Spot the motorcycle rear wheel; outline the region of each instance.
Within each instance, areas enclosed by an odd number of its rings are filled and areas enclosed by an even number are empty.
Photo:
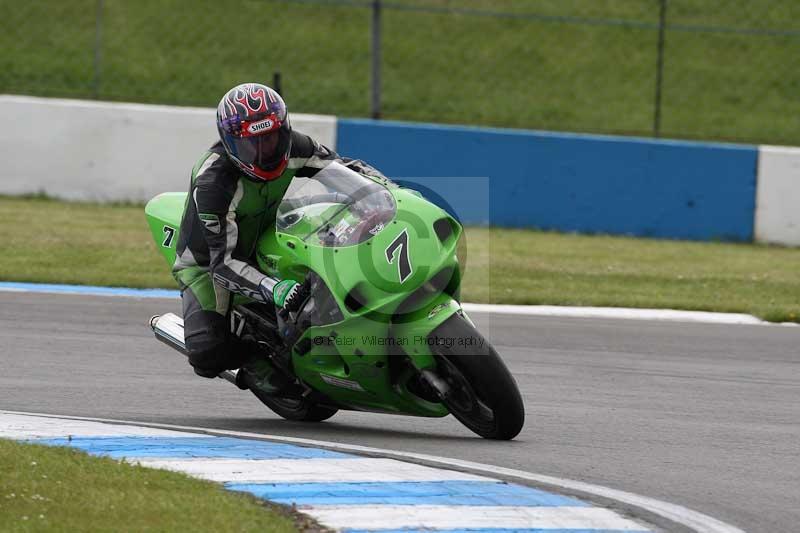
[[[257,390],[251,389],[251,392],[263,403],[274,412],[285,419],[293,421],[314,422],[320,422],[329,419],[337,413],[339,409],[322,406],[306,399],[302,399],[284,398],[265,394]]]
[[[449,385],[450,391],[442,401],[456,418],[469,429],[484,438],[498,440],[510,440],[518,435],[524,424],[524,405],[515,380],[496,351],[465,317],[455,314],[439,326],[432,334],[432,350],[437,359],[437,374]]]

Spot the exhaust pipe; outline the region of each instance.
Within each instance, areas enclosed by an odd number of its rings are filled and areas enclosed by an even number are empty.
[[[149,323],[157,339],[188,356],[188,353],[185,346],[184,335],[184,328],[183,319],[172,313],[167,313],[163,315],[156,315],[151,318]]]
[[[157,339],[188,357],[188,352],[185,345],[184,334],[184,326],[183,319],[172,313],[167,313],[163,315],[156,315],[150,318],[149,324]],[[237,381],[238,370],[225,370],[217,376],[238,386]]]

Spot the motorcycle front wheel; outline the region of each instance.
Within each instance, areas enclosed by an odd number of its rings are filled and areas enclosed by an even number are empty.
[[[497,352],[462,314],[455,314],[433,331],[430,344],[437,360],[437,375],[447,383],[449,390],[442,400],[453,416],[475,433],[484,438],[498,440],[510,440],[518,435],[524,424],[524,406],[516,382]]]

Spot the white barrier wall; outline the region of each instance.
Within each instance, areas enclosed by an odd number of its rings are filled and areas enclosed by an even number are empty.
[[[800,148],[761,146],[759,156],[755,224],[755,240],[761,242],[800,246]]]
[[[187,190],[189,173],[197,159],[217,138],[213,109],[54,99],[7,95],[0,95],[0,155],[5,170],[0,175],[0,194],[18,194],[41,192],[67,199],[96,200],[146,200],[161,192]],[[800,246],[800,148],[761,146],[759,150],[754,236],[755,241]],[[292,113],[293,126],[336,150],[338,125],[336,117]],[[364,139],[357,141],[358,146],[345,146],[347,140],[343,134],[343,149],[351,149],[355,155],[363,152]]]
[[[0,155],[4,168],[0,181],[0,194],[19,194],[43,191],[50,195],[68,199],[95,200],[146,200],[161,192],[187,190],[190,170],[203,151],[217,140],[214,109],[82,101],[0,95]],[[291,114],[293,127],[334,149],[336,145],[336,118],[330,116]]]

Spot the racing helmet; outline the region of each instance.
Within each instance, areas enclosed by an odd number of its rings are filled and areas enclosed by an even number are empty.
[[[286,105],[278,93],[269,87],[256,83],[245,83],[230,89],[220,101],[217,108],[217,126],[220,138],[230,159],[250,178],[257,181],[268,181],[278,178],[287,167],[291,148],[291,126]]]

